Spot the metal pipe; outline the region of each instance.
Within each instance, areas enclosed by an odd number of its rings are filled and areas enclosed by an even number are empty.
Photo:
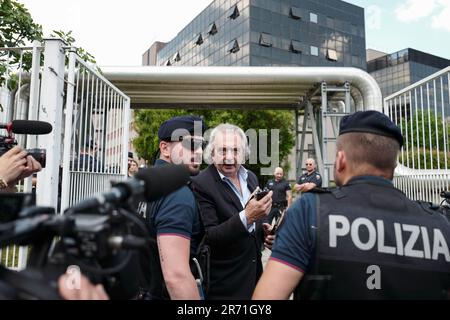
[[[182,103],[181,99],[173,99],[178,95],[182,100],[183,96],[178,92],[188,84],[191,91],[190,102],[206,103],[210,104],[224,102],[213,93],[207,90],[213,86],[220,85],[223,92],[230,86],[239,86],[249,94],[247,103],[252,103],[251,93],[254,93],[254,97],[259,104],[262,99],[257,90],[258,86],[266,84],[273,85],[273,89],[268,89],[270,94],[280,93],[277,103],[282,104],[289,104],[298,103],[298,100],[294,101],[287,98],[283,101],[283,96],[299,97],[307,95],[306,89],[297,89],[293,86],[289,93],[280,89],[285,85],[309,86],[309,89],[316,84],[324,81],[328,84],[341,84],[347,82],[360,91],[363,99],[364,109],[368,109],[382,111],[382,96],[381,91],[377,83],[368,73],[356,68],[303,67],[169,67],[101,67],[104,76],[127,94],[133,101],[133,85],[151,85],[153,90],[140,90],[141,97],[139,102],[150,104],[154,102],[153,96],[158,94],[158,86],[166,85],[170,88],[172,95],[164,96],[164,103]],[[226,93],[232,98],[235,93],[231,90]]]

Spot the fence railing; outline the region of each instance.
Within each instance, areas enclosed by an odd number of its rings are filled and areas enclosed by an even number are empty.
[[[394,180],[395,185],[405,192],[413,199],[440,203],[439,194],[442,190],[449,190],[450,186],[450,161],[450,93],[449,89],[450,81],[450,66],[384,99],[384,111],[401,129],[405,139],[405,143],[399,156],[399,163]]]
[[[127,176],[128,130],[130,118],[130,99],[113,85],[98,72],[81,60],[75,53],[71,52],[69,56],[69,65],[66,103],[63,162],[61,208],[64,209],[78,201],[92,195],[106,190],[110,185],[109,181],[123,179]]]
[[[0,63],[2,70],[0,73],[0,121],[5,123],[13,120],[37,120],[38,116],[37,111],[37,106],[39,99],[40,82],[39,75],[39,70],[41,66],[41,54],[42,48],[40,42],[34,42],[32,47],[14,48],[0,48]],[[28,248],[12,245],[5,248],[0,248],[0,264],[15,270],[25,269],[28,252]],[[15,137],[18,145],[25,149],[35,148],[37,144],[36,136],[19,135]],[[19,183],[16,187],[17,192],[31,192],[33,187],[31,177]],[[31,76],[26,81],[22,78],[26,71],[31,72]],[[26,66],[24,61],[29,57],[25,56],[30,56],[32,60],[31,65]],[[0,134],[5,135],[6,131],[0,132]]]
[[[17,136],[18,144],[24,148],[45,148],[47,152],[47,167],[38,174],[36,191],[37,205],[51,206],[57,208],[57,212],[80,200],[109,189],[111,180],[123,180],[127,175],[128,134],[130,117],[130,99],[126,96],[99,73],[77,56],[73,48],[66,47],[61,39],[46,39],[43,46],[36,41],[30,48],[0,48],[0,61],[6,68],[0,70],[0,75],[5,77],[0,84],[0,120],[6,122],[15,119],[39,120],[49,122],[53,127],[52,133],[45,136]],[[11,269],[23,269],[26,265],[28,248],[11,246],[0,250],[0,263]],[[25,184],[18,186],[19,192],[31,192],[32,187],[31,178],[25,180]],[[29,70],[24,69],[23,57],[26,53],[32,56],[32,62]],[[11,52],[15,52],[15,60],[11,59]],[[69,65],[65,64],[68,55]],[[13,86],[11,78],[15,81]]]

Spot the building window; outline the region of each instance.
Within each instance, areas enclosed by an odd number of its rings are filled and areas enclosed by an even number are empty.
[[[259,44],[266,47],[271,47],[272,45],[272,38],[270,34],[265,33],[261,33],[260,35]]]
[[[172,58],[174,62],[177,62],[181,60],[181,57],[178,51],[173,57],[174,58]]]
[[[334,29],[335,27],[335,23],[334,18],[330,17],[327,17],[326,19],[327,27],[331,29]]]
[[[290,46],[290,51],[294,52],[295,53],[302,53],[302,47],[300,42],[298,41],[292,40]]]
[[[290,17],[294,19],[301,19],[301,9],[300,9],[296,7],[291,7],[290,12]]]
[[[229,14],[228,17],[229,18],[233,20],[234,20],[241,15],[240,14],[240,13],[238,9],[237,5],[235,5],[234,8],[231,9]]]
[[[200,45],[203,44],[204,41],[201,32],[196,39],[195,43],[196,45]]]
[[[310,15],[310,21],[313,23],[318,23],[318,18],[317,14],[311,12]]]
[[[209,26],[208,30],[208,34],[212,35],[216,35],[214,34],[218,33],[218,30],[215,23],[213,23]]]
[[[318,47],[312,46],[310,48],[310,52],[312,56],[317,56],[319,55],[319,51]]]
[[[336,61],[338,60],[337,55],[337,54],[336,50],[331,49],[327,49],[327,54],[326,56],[328,60],[332,61]]]
[[[240,49],[239,45],[237,40],[232,40],[229,44],[227,48],[227,51],[231,53],[235,53],[239,51]]]

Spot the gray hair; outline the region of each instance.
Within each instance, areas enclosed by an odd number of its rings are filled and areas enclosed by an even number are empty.
[[[221,124],[215,127],[211,132],[208,143],[204,151],[204,159],[207,164],[213,164],[212,157],[212,153],[215,147],[215,143],[216,137],[219,132],[231,132],[238,135],[244,143],[244,147],[245,159],[248,159],[250,152],[250,148],[248,144],[247,137],[243,130],[237,126],[227,123]]]

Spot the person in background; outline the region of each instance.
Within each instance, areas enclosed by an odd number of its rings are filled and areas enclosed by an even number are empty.
[[[278,219],[281,212],[290,207],[292,200],[292,196],[291,187],[289,183],[283,178],[284,172],[281,167],[277,167],[274,172],[274,179],[268,181],[266,186],[268,189],[273,191],[272,200],[272,207],[267,220],[268,223],[271,224],[273,219]]]
[[[138,163],[134,160],[129,160],[128,163],[128,176],[129,178],[134,176],[138,171],[139,170]]]
[[[306,171],[302,176],[298,178],[297,182],[294,187],[295,191],[304,193],[309,191],[317,187],[322,187],[322,178],[320,174],[316,169],[316,160],[310,158],[305,161]]]

